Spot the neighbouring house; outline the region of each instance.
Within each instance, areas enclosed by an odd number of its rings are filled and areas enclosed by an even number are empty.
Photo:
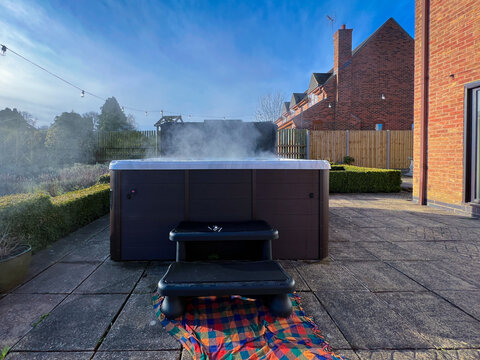
[[[347,29],[344,24],[334,35],[334,67],[326,73],[313,73],[307,90],[300,93],[293,93],[290,102],[284,103],[281,117],[275,122],[280,129],[291,128],[302,128],[322,130],[375,130],[378,123],[385,130],[408,130],[412,128],[413,120],[414,78],[414,39],[391,17],[368,38],[352,51],[352,29]]]
[[[465,214],[480,215],[480,0],[416,0],[415,47],[414,162],[413,198],[423,205],[446,207]]]

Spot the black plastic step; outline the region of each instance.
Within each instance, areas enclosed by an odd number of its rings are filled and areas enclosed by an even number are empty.
[[[179,242],[194,241],[217,241],[240,240],[273,240],[278,239],[278,231],[270,226],[267,222],[259,220],[257,221],[233,222],[198,222],[186,221],[179,223],[177,227],[170,232],[169,236],[170,240]]]
[[[159,282],[158,289],[160,294],[166,296],[206,296],[229,295],[255,295],[286,294],[294,291],[295,281],[283,268],[278,262],[271,260],[264,261],[239,261],[217,262],[178,262],[171,264],[167,272]]]

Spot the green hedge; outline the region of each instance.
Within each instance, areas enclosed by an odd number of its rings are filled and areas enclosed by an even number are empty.
[[[84,189],[67,193],[56,197],[51,197],[46,194],[20,194],[0,197],[0,231],[7,228],[10,235],[21,238],[32,246],[34,252],[47,246],[61,237],[109,212],[109,184],[100,184]]]
[[[360,167],[349,165],[341,165],[345,170],[332,167],[332,171],[330,171],[330,179],[329,184],[331,193],[355,193],[378,192],[399,192],[401,189],[401,170],[392,170],[369,168]]]

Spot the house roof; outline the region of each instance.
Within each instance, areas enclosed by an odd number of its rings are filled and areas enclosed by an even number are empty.
[[[352,51],[352,56],[353,56],[362,48],[384,27],[388,24],[389,24],[393,23],[409,37],[413,40],[413,39],[401,26],[392,17],[385,22],[376,30]]]
[[[282,114],[288,112],[290,108],[290,102],[284,102],[283,105],[282,110]]]
[[[332,76],[332,72],[327,72],[329,73],[312,73],[309,86],[307,92],[308,93],[310,92],[317,87],[322,85]]]
[[[292,96],[290,103],[290,108],[294,107],[295,106],[301,101],[305,98],[306,94],[305,92],[301,93],[293,93]]]

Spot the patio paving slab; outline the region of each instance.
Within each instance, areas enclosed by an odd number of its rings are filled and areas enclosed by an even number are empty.
[[[151,294],[132,294],[119,317],[115,321],[99,349],[100,350],[176,350],[181,348],[180,343],[164,330],[154,312]]]
[[[107,295],[71,295],[66,299],[55,309],[39,324],[22,339],[13,349],[27,351],[82,351],[93,350],[114,317],[121,307],[126,297],[125,295],[115,294]]]
[[[445,270],[435,262],[429,261],[388,261],[389,264],[399,271],[413,279],[425,287],[430,290],[471,290],[478,289],[477,287],[459,277],[452,274]]]
[[[28,296],[17,294],[11,294],[0,300],[0,350],[5,346],[11,347],[26,334],[32,329],[35,322],[39,321],[42,315],[47,314],[66,297],[63,295],[37,294]]]
[[[295,291],[306,291],[310,290],[308,286],[297,269],[297,267],[301,265],[301,262],[293,260],[280,260],[281,265],[282,265],[287,272],[292,276],[295,281]]]
[[[7,355],[6,359],[9,360],[65,360],[69,359],[76,360],[86,360],[90,359],[94,352],[12,352]]]
[[[110,254],[109,238],[109,229],[105,229],[97,236],[102,239],[91,239],[83,244],[82,246],[68,254],[59,261],[63,262],[101,262],[108,258]]]
[[[57,263],[52,266],[36,277],[17,289],[15,293],[27,294],[40,293],[70,293],[95,270],[98,265],[90,263]]]
[[[335,243],[329,244],[329,255],[332,259],[337,260],[378,260],[378,258],[376,257],[363,246],[363,243],[355,242],[353,243]]]
[[[181,355],[180,349],[179,351],[132,351],[110,352],[106,352],[98,351],[93,358],[93,360],[157,360],[179,360]]]
[[[147,264],[146,262],[115,262],[107,260],[96,269],[75,291],[75,293],[120,293],[127,294],[131,292],[142,275]]]
[[[343,266],[340,263],[332,261],[327,261],[325,262],[317,262],[313,263],[301,262],[297,268],[300,273],[310,288],[314,291],[320,290],[323,291],[330,291],[334,290],[339,291],[345,290],[358,291],[368,291],[368,289],[350,272]]]
[[[369,262],[347,261],[343,261],[342,265],[352,272],[357,279],[361,280],[371,292],[387,291],[424,291],[425,288],[390,266],[380,261]]]
[[[376,258],[380,260],[393,260],[397,261],[402,260],[435,260],[441,258],[440,255],[433,254],[432,256],[431,252],[426,251],[425,247],[420,250],[413,251],[405,244],[417,244],[417,242],[409,242],[405,243],[395,242],[397,243],[384,241],[382,242],[362,242],[358,244],[363,247]]]
[[[137,294],[153,294],[153,292],[157,290],[158,282],[163,276],[166,272],[171,262],[152,261],[147,267],[140,280],[137,284],[133,292]]]
[[[382,301],[374,294],[370,292],[354,292],[348,291],[342,292],[319,291],[315,292],[321,303],[333,319],[347,340],[352,346],[354,350],[359,349],[399,349],[428,348],[432,346],[423,336],[414,329],[400,316],[391,309],[386,303]]]
[[[393,293],[383,293],[377,294],[379,298],[387,302],[394,311],[399,314],[425,337],[431,343],[439,348],[452,348],[456,349],[465,348],[476,348],[480,347],[480,322],[479,322],[439,297],[427,292],[420,293],[406,292],[401,293],[397,292]]]
[[[349,350],[352,348],[343,335],[315,296],[312,292],[301,292],[297,293],[301,298],[302,306],[307,316],[312,318],[319,328],[326,341],[336,350],[342,349],[343,350]]]
[[[448,301],[452,303],[460,308],[465,312],[476,318],[476,319],[480,321],[480,290],[466,291],[443,291],[441,290],[436,292]]]
[[[366,351],[357,351],[357,354],[361,360],[456,360],[479,359],[476,357],[474,358],[465,353],[460,357],[458,357],[459,352],[447,350],[400,350],[388,350]],[[466,354],[466,358],[462,356]]]

